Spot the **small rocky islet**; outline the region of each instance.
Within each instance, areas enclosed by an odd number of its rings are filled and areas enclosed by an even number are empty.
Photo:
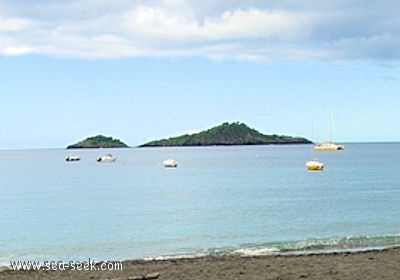
[[[186,134],[181,136],[168,138],[168,139],[155,140],[139,146],[140,147],[152,147],[175,146],[217,146],[240,145],[262,145],[285,144],[311,144],[312,142],[306,138],[272,134],[273,135],[265,135],[256,130],[249,127],[245,123],[236,122],[230,123],[226,122],[221,125],[193,134]]]
[[[84,140],[78,142],[74,144],[67,146],[66,150],[67,149],[77,149],[96,148],[128,148],[129,146],[124,143],[120,140],[112,137],[108,137],[101,135],[96,135],[98,136],[89,137]]]

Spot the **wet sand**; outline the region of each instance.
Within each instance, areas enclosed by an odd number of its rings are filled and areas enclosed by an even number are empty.
[[[123,261],[123,271],[17,271],[7,270],[0,272],[0,279],[16,279],[20,280],[29,279],[107,279],[121,280],[126,279],[134,280],[145,279],[176,280],[184,279],[197,280],[216,279],[221,280],[244,279],[242,280],[274,279],[278,280],[307,279],[323,280],[328,279],[361,279],[365,280],[400,279],[400,248],[394,248],[383,250],[375,250],[353,253],[341,253],[298,255],[263,256],[243,257],[235,255],[223,256],[146,261],[142,260]]]

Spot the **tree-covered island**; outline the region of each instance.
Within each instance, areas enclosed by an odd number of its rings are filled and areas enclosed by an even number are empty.
[[[115,139],[111,137],[107,137],[102,135],[96,135],[98,136],[89,137],[75,144],[67,146],[67,149],[91,148],[128,148],[128,146],[124,143],[118,139]]]
[[[258,145],[281,144],[309,144],[313,142],[305,138],[280,135],[272,134],[274,135],[265,135],[254,129],[250,128],[244,123],[236,122],[231,123],[225,122],[223,124],[195,134],[186,134],[181,136],[152,141],[139,146],[140,147],[151,147],[174,146],[201,146],[224,145]]]

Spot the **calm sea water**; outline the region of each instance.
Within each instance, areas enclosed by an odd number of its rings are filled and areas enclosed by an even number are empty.
[[[361,250],[373,247],[395,246],[400,244],[400,144],[347,144],[342,152],[311,152],[311,145],[217,147],[74,150],[44,150],[0,151],[0,264],[9,264],[9,260],[42,260],[71,261],[92,259],[101,260],[115,260],[166,256],[229,253],[255,254],[277,252],[306,252],[340,250]],[[321,172],[307,172],[304,163],[315,156],[325,163],[325,170]],[[106,153],[113,153],[118,159],[113,163],[98,163],[95,158]],[[179,168],[166,170],[160,162],[171,157],[179,161]],[[67,162],[63,159],[69,155],[79,155],[83,158],[78,162]]]

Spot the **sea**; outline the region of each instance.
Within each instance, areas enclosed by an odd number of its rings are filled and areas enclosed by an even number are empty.
[[[345,143],[345,150],[336,152],[312,152],[312,145],[228,146],[111,149],[78,149],[4,150],[0,152],[0,266],[7,266],[12,261],[64,261],[145,259],[187,257],[226,254],[257,255],[266,254],[302,254],[339,251],[358,251],[400,246],[400,143]],[[305,162],[312,159],[318,159],[326,165],[323,171],[306,171]],[[114,162],[100,163],[95,160],[100,156],[111,153],[118,159]],[[169,158],[178,160],[178,168],[164,168],[162,161]],[[67,162],[65,158],[71,155],[81,156],[81,161]]]

